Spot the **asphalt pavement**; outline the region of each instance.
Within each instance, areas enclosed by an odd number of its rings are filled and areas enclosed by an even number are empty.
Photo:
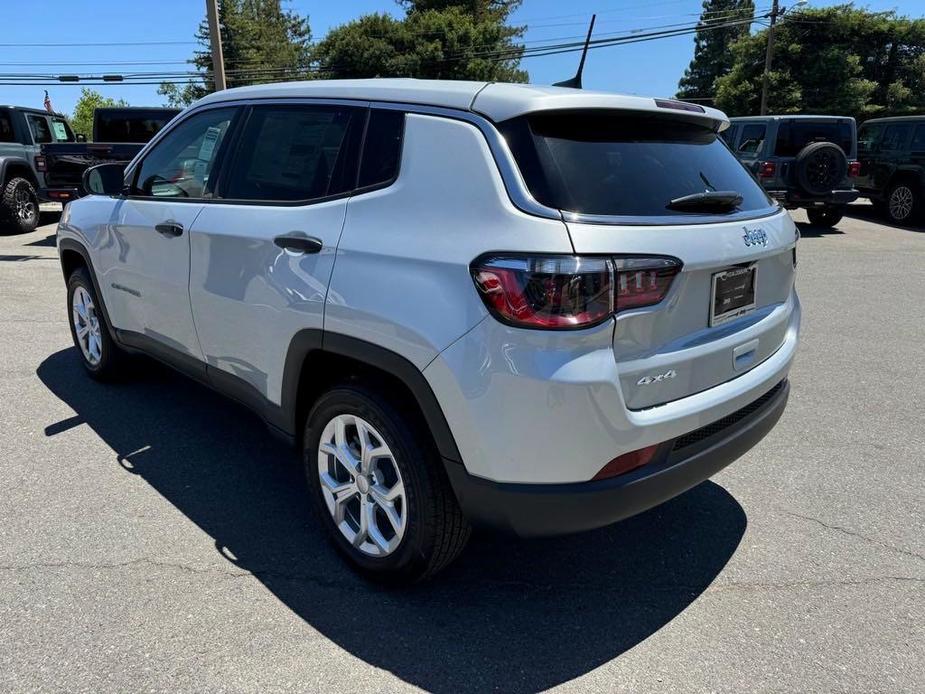
[[[310,522],[297,460],[247,411],[153,363],[126,384],[100,385],[84,377],[71,344],[52,225],[26,235],[0,239],[0,691],[341,691],[529,692],[551,688],[581,692],[925,691],[925,230],[886,226],[864,205],[856,205],[834,231],[802,225],[797,282],[804,307],[802,344],[793,370],[790,404],[778,426],[760,445],[713,479],[661,507],[612,527],[575,537],[528,542],[478,536],[458,562],[429,584],[400,592],[371,587],[346,569]]]

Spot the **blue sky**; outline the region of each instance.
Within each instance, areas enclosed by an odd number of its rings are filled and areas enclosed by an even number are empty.
[[[42,3],[42,12],[5,12],[0,40],[0,73],[90,73],[190,69],[182,64],[195,49],[194,32],[204,13],[204,0],[160,0],[151,3],[122,0],[51,0]],[[524,39],[528,42],[583,36],[592,11],[598,13],[595,35],[695,21],[702,3],[698,0],[525,0],[512,21],[529,26]],[[590,52],[584,78],[585,88],[670,97],[692,55],[693,37],[685,36],[601,49]],[[290,0],[289,7],[309,16],[314,36],[319,39],[332,27],[368,12],[402,13],[393,0]],[[529,71],[532,82],[546,84],[572,76],[577,63],[575,53],[528,59],[521,64]],[[105,95],[128,100],[132,105],[161,105],[155,85],[94,86]],[[43,87],[0,85],[0,103],[42,107]],[[923,0],[872,0],[856,4],[877,10],[894,9],[911,17],[925,14]],[[70,114],[81,90],[79,86],[55,85],[49,89],[55,109]],[[115,44],[139,42],[166,42],[161,45],[128,46]],[[86,44],[95,42],[101,45],[28,46],[24,44]],[[824,0],[811,0],[812,7],[839,4]],[[769,8],[771,0],[755,0],[757,9]],[[795,4],[796,0],[780,0],[783,6]]]

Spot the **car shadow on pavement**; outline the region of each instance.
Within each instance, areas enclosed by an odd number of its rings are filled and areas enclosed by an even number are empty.
[[[895,223],[890,220],[886,213],[878,213],[872,205],[866,205],[858,204],[856,205],[848,205],[845,210],[845,216],[859,220],[872,222],[878,224],[900,230],[916,232],[925,232],[925,222],[915,225],[900,225]]]
[[[476,537],[457,562],[429,583],[406,590],[390,590],[368,584],[345,567],[315,527],[307,508],[305,486],[297,455],[271,438],[260,421],[242,408],[160,366],[146,363],[136,379],[118,384],[99,384],[86,377],[73,347],[48,356],[36,372],[41,381],[77,414],[60,422],[42,422],[48,437],[85,423],[116,452],[111,463],[139,476],[212,538],[230,573],[249,572],[300,618],[354,656],[425,690],[445,692],[486,691],[535,692],[579,677],[622,654],[667,624],[703,593],[734,553],[746,529],[746,516],[740,505],[721,487],[708,481],[663,506],[612,527],[571,537],[529,542],[486,535]],[[306,642],[305,657],[312,657],[312,643]]]

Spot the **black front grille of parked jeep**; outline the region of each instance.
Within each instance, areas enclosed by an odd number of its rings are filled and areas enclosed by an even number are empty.
[[[672,450],[674,452],[701,442],[716,435],[745,418],[754,413],[775,396],[784,387],[784,381],[781,381],[760,397],[732,414],[682,436],[675,440]]]

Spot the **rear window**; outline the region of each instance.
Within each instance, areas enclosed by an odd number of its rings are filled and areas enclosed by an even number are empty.
[[[697,124],[657,117],[624,116],[602,111],[540,113],[507,121],[500,126],[531,192],[537,200],[550,207],[587,214],[625,216],[692,217],[691,211],[673,210],[666,207],[672,199],[707,191],[736,191],[744,198],[736,212],[764,210],[772,205],[760,186],[730,151],[718,133]]]
[[[176,115],[176,111],[150,110],[126,110],[122,111],[96,111],[94,126],[94,138],[97,142],[112,143],[146,143]]]
[[[789,121],[785,120],[780,122],[775,150],[776,156],[796,156],[805,146],[814,142],[830,142],[839,146],[847,155],[851,155],[853,140],[851,122],[825,121]]]

